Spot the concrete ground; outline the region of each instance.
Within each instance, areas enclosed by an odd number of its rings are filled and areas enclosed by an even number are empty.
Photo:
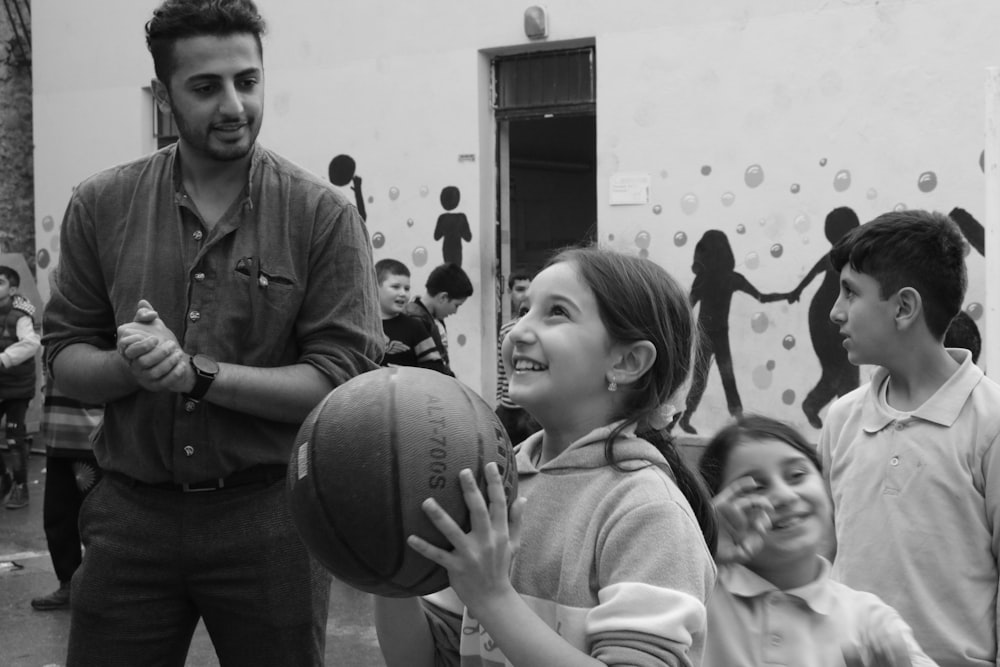
[[[31,457],[29,480],[31,500],[29,507],[17,510],[0,509],[0,665],[7,667],[60,667],[65,665],[70,616],[70,611],[37,612],[30,607],[31,598],[51,592],[58,586],[47,551],[42,521],[42,502],[44,495],[44,456],[36,454]],[[370,596],[335,581],[331,593],[330,613],[327,628],[326,665],[340,667],[366,667],[383,665],[372,621],[372,605]],[[220,665],[204,627],[200,625],[194,637],[186,664],[190,667],[207,667]]]

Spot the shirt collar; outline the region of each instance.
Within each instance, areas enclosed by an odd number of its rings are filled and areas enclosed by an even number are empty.
[[[911,413],[912,417],[949,427],[957,421],[962,409],[971,393],[984,376],[982,370],[972,362],[971,354],[968,350],[948,347],[948,352],[960,365],[950,378],[936,391],[934,395]],[[862,428],[867,434],[875,433],[883,429],[895,420],[895,417],[884,410],[878,398],[878,393],[889,374],[887,369],[880,367],[875,372],[869,385],[870,399],[865,402],[862,411]]]
[[[178,145],[175,141],[168,149],[168,167],[171,171],[175,201],[180,202],[186,195],[181,177]],[[264,151],[259,142],[255,142],[251,150],[251,160],[247,175],[246,197],[243,201],[253,208],[252,189],[253,180],[263,158]]]
[[[820,573],[812,582],[800,587],[782,590],[762,577],[753,572],[743,565],[734,564],[720,568],[719,576],[720,582],[728,592],[736,596],[746,598],[754,598],[774,593],[790,596],[800,599],[815,613],[827,615],[833,610],[834,597],[828,584],[831,565],[825,558],[817,556],[821,563]]]

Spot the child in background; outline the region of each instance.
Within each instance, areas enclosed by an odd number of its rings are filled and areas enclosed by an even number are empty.
[[[16,270],[6,266],[0,266],[0,319],[2,326],[0,333],[0,411],[6,419],[6,443],[12,455],[13,480],[0,457],[0,493],[6,501],[6,508],[12,510],[26,507],[29,503],[27,480],[30,453],[25,420],[30,401],[36,395],[36,356],[42,346],[33,320],[34,306],[18,292],[20,277]]]
[[[837,400],[830,408],[818,445],[824,473],[832,493],[837,545],[832,577],[853,588],[874,593],[900,612],[929,656],[943,666],[997,665],[997,600],[1000,529],[1000,385],[985,377],[966,350],[944,348],[943,337],[962,305],[966,288],[965,241],[958,227],[940,212],[892,211],[847,233],[830,251],[831,262],[841,277],[841,293],[829,316],[839,328],[851,363],[880,366],[869,383]]]
[[[530,412],[543,427],[518,446],[519,498],[508,517],[499,471],[493,462],[486,467],[488,506],[467,469],[460,476],[471,517],[472,530],[467,534],[432,500],[425,501],[423,510],[454,547],[448,552],[411,535],[408,542],[417,552],[447,568],[452,589],[466,605],[461,628],[456,630],[463,665],[516,665],[524,667],[570,664],[699,665],[704,641],[707,598],[714,584],[715,568],[709,545],[715,538],[714,515],[703,487],[662,433],[667,419],[662,407],[687,380],[696,330],[687,296],[679,284],[654,262],[597,248],[562,251],[529,286],[529,310],[510,331],[504,346],[504,362],[510,376],[510,397]],[[458,655],[444,656],[437,635],[432,632],[417,598],[376,598],[376,624],[383,653],[389,667],[457,663]],[[651,441],[635,435],[646,431]]]
[[[79,513],[84,499],[102,477],[94,455],[91,437],[103,419],[103,406],[85,404],[64,395],[56,388],[51,377],[47,377],[44,385],[41,430],[46,446],[46,480],[44,494],[43,519],[48,549],[59,585],[55,591],[31,600],[32,607],[40,612],[68,608],[71,601],[71,578],[82,562],[82,546],[79,528]]]
[[[509,394],[509,380],[504,367],[502,349],[504,340],[517,321],[527,309],[526,295],[532,279],[532,274],[525,270],[515,270],[510,275],[507,282],[510,299],[511,319],[501,327],[498,334],[497,355],[497,370],[496,413],[508,434],[512,443],[516,445],[540,428],[530,414],[511,400]]]
[[[386,338],[386,350],[381,365],[416,366],[452,375],[451,371],[445,364],[431,333],[420,319],[406,315],[404,311],[409,300],[410,284],[410,272],[404,264],[394,259],[382,259],[375,266],[378,283],[378,291],[383,330]]]
[[[406,307],[406,313],[421,320],[431,332],[441,357],[451,374],[447,345],[447,331],[444,320],[456,312],[473,293],[473,287],[467,274],[457,264],[445,263],[432,270],[425,284],[425,293],[414,298]]]
[[[719,514],[720,534],[716,558],[720,568],[716,589],[707,603],[709,623],[704,667],[755,667],[774,664],[801,667],[842,667],[846,665],[925,666],[934,664],[918,646],[909,627],[894,610],[872,594],[854,590],[830,579],[830,563],[822,556],[831,527],[831,502],[820,472],[820,463],[815,450],[798,432],[780,421],[748,414],[718,432],[705,448],[699,465]]]

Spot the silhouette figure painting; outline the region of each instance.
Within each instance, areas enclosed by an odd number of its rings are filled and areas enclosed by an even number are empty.
[[[697,434],[690,421],[700,402],[707,384],[709,368],[714,357],[720,375],[730,415],[737,416],[742,414],[742,405],[733,372],[733,361],[730,348],[728,322],[733,294],[738,291],[745,292],[763,304],[787,298],[786,294],[763,294],[741,274],[735,271],[735,258],[727,236],[720,230],[707,230],[695,246],[692,270],[695,275],[690,295],[692,307],[698,306],[698,324],[702,334],[699,340],[691,389],[687,397],[685,411],[678,424],[686,433]]]
[[[823,427],[818,413],[832,400],[849,392],[859,386],[859,368],[849,361],[838,326],[830,320],[830,313],[838,297],[840,289],[840,274],[834,270],[827,255],[823,255],[789,295],[790,304],[798,301],[803,290],[819,275],[823,275],[823,281],[811,301],[808,313],[808,325],[813,347],[821,367],[821,375],[816,385],[807,395],[802,404],[802,409],[810,425],[818,429]],[[857,214],[850,207],[839,207],[828,213],[825,222],[825,234],[831,245],[860,224]]]
[[[334,157],[329,164],[328,171],[329,180],[335,185],[342,187],[350,184],[355,196],[355,203],[362,220],[366,221],[366,212],[362,190],[362,178],[356,174],[356,161],[347,154],[341,154]]]
[[[468,242],[472,240],[472,235],[469,223],[465,214],[452,212],[458,206],[460,199],[460,190],[454,186],[447,186],[441,191],[440,200],[442,205],[446,212],[439,216],[435,227],[434,240],[443,240],[442,247],[444,263],[454,263],[461,268],[463,253],[462,241]]]

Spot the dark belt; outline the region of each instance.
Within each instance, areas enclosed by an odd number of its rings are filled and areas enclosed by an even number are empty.
[[[176,483],[172,482],[152,483],[144,482],[114,471],[109,471],[104,474],[130,486],[134,486],[189,493],[196,492],[208,492],[234,488],[254,484],[269,484],[285,478],[287,473],[287,466],[282,464],[261,464],[234,473],[224,478],[218,478],[192,483]]]

